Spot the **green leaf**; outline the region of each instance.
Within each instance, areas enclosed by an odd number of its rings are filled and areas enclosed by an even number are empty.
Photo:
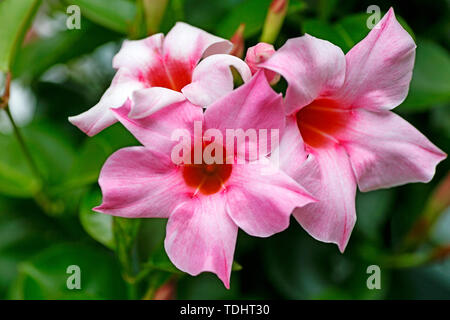
[[[66,3],[73,5],[78,5],[80,8],[82,17],[85,17],[98,24],[115,31],[126,34],[130,31],[131,25],[136,15],[136,6],[133,2],[125,0],[111,0],[107,1],[101,0],[71,0]],[[81,28],[83,28],[82,24]]]
[[[144,266],[147,268],[178,274],[184,274],[184,273],[176,268],[172,263],[168,257],[165,250],[164,245],[162,242],[153,252],[149,258],[147,263]]]
[[[33,78],[37,78],[54,65],[60,63],[65,63],[75,58],[91,52],[100,45],[118,38],[117,34],[108,30],[86,21],[80,30],[68,30],[60,32],[49,38],[43,38],[26,45],[18,52],[16,60],[12,67],[13,73],[16,77],[20,77],[25,76]]]
[[[404,103],[399,108],[399,110],[406,111],[421,111],[426,110],[438,104],[450,102],[450,57],[446,50],[435,43],[424,39],[419,39],[417,43],[416,60],[413,72],[413,75],[408,96]]]
[[[99,242],[103,244],[107,247],[114,250],[115,247],[115,243],[113,231],[113,217],[109,215],[93,211],[92,208],[100,204],[101,202],[101,193],[97,188],[84,196],[80,208],[80,220],[83,227],[88,234],[94,239]]]
[[[3,0],[0,4],[0,71],[9,71],[11,65],[15,57],[16,52],[22,43],[25,34],[41,2],[40,0]]]
[[[19,145],[14,136],[0,134],[0,154],[0,193],[5,195],[17,197],[32,197],[35,192],[40,188],[40,182],[33,175],[26,161],[25,160]]]
[[[268,8],[272,0],[245,0],[240,4],[235,6],[231,12],[219,23],[216,29],[216,33],[220,36],[229,39],[234,33],[241,23],[245,23],[246,27],[245,28],[244,36],[248,37],[256,35],[261,30],[264,23]]]
[[[106,160],[112,153],[123,147],[129,146],[138,144],[136,140],[123,126],[115,125],[98,134],[92,138],[87,138],[85,142],[81,147],[79,152],[70,170],[69,174],[65,180],[64,185],[60,187],[63,188],[88,185],[97,181],[100,171]]]
[[[17,275],[17,267],[20,262],[29,258],[32,254],[49,246],[60,240],[59,229],[54,230],[50,219],[38,213],[30,212],[28,203],[24,201],[14,201],[13,199],[0,197],[0,271],[0,299],[4,299],[8,287],[12,284]]]
[[[125,298],[125,287],[120,275],[119,269],[113,256],[109,255],[106,251],[78,244],[58,244],[43,251],[29,260],[24,262],[19,265],[19,274],[14,284],[11,289],[10,298],[15,299],[121,299]],[[81,290],[75,289],[71,290],[67,288],[67,280],[72,275],[67,273],[67,268],[72,265],[79,266],[81,273]]]

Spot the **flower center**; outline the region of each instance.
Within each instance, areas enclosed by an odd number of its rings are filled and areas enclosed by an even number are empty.
[[[305,143],[310,147],[315,148],[325,147],[331,144],[339,143],[338,139],[334,137],[336,133],[346,127],[349,115],[351,110],[340,108],[336,102],[328,99],[317,99],[297,112],[296,116],[297,120],[297,124]]]
[[[193,68],[194,67],[183,61],[178,61],[166,56],[160,58],[160,62],[150,69],[147,74],[143,76],[143,80],[147,83],[149,87],[162,87],[181,92],[181,89],[192,81],[192,76]]]
[[[225,189],[225,183],[231,175],[233,165],[225,163],[225,157],[226,153],[223,149],[223,161],[219,164],[215,163],[211,164],[207,164],[202,160],[202,164],[184,164],[182,174],[187,185],[196,189],[196,193],[199,192],[206,195],[210,195],[218,192],[221,190]],[[191,163],[194,163],[194,149],[191,150]]]

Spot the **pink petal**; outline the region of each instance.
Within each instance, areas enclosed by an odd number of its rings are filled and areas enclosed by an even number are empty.
[[[232,49],[232,45],[230,41],[217,37],[198,28],[194,27],[182,22],[177,22],[167,35],[164,41],[164,54],[169,56],[172,60],[185,61],[189,61],[194,67],[202,57],[206,57],[213,54],[227,53]]]
[[[133,91],[143,88],[142,84],[136,80],[132,74],[126,69],[118,71],[112,81],[111,85],[104,94],[100,100],[95,106],[81,114],[74,116],[68,118],[70,122],[91,137],[117,121],[110,109],[113,108],[119,108],[124,104]]]
[[[446,154],[439,149],[409,123],[391,111],[375,112],[358,109],[353,112],[353,116],[345,130],[339,133],[338,138],[347,151],[361,191],[368,191],[380,188],[386,188],[412,182],[429,182],[434,175],[437,164],[445,158]]]
[[[176,167],[168,156],[142,147],[132,147],[119,150],[108,158],[100,173],[99,182],[103,195],[103,204],[93,209],[96,211],[117,216],[132,218],[148,217],[167,218],[178,204],[190,199],[190,193]]]
[[[148,116],[163,108],[175,103],[184,101],[185,97],[179,92],[169,89],[161,87],[153,87],[134,91],[132,99],[133,102],[129,116],[131,118],[143,118]]]
[[[270,138],[270,129],[278,130],[281,137],[285,123],[285,119],[282,106],[282,98],[281,94],[277,94],[269,85],[263,72],[258,72],[251,80],[220,99],[209,106],[205,113],[205,129],[212,128],[220,130],[225,138],[227,129],[241,129],[245,132],[249,129],[257,132],[261,129],[267,129],[268,134],[267,149],[270,153],[270,146],[272,146],[272,142]],[[245,145],[237,146],[238,150],[245,149]],[[253,144],[247,150],[258,147]]]
[[[305,149],[305,145],[301,135],[297,124],[297,120],[295,115],[291,115],[286,118],[286,126],[284,130],[284,133],[280,140],[279,147],[276,154],[279,158],[279,165],[282,170],[290,176],[295,177],[297,172],[307,158],[307,152]]]
[[[227,209],[228,213],[235,223],[246,232],[252,236],[267,237],[284,230],[288,227],[291,213],[297,207],[301,207],[307,204],[315,201],[315,199],[288,175],[269,164],[255,163],[244,165],[233,165],[232,175],[226,185]]]
[[[288,40],[272,57],[265,62],[261,64],[261,66],[281,74],[287,81],[289,85],[286,94],[285,102],[286,114],[290,114],[309,104],[318,97],[328,95],[334,92],[343,84],[345,76],[345,57],[341,49],[327,41],[321,40],[307,34],[301,37]]]
[[[148,148],[170,155],[172,149],[179,141],[172,141],[172,134],[177,130],[181,130],[185,129],[192,137],[194,128],[194,121],[203,121],[203,116],[202,109],[193,105],[187,101],[174,104],[160,110],[147,117],[140,119],[132,119],[128,118],[130,108],[122,108],[114,110],[114,113],[117,118],[137,139],[141,143]]]
[[[365,108],[373,110],[389,110],[399,105],[406,98],[414,64],[416,45],[411,37],[396,20],[392,7],[374,29],[360,42],[348,52],[346,56],[347,66],[345,83],[340,99],[344,104],[357,108]]]
[[[117,69],[122,68],[126,68],[135,74],[139,74],[159,63],[162,52],[164,35],[160,33],[141,40],[126,40],[124,41],[120,50],[115,56],[113,60],[113,67]]]
[[[183,94],[194,104],[201,106],[207,106],[233,90],[234,86],[233,76],[231,72],[230,66],[233,66],[240,74],[245,83],[251,78],[251,73],[249,68],[244,61],[234,56],[223,54],[217,54],[203,59],[194,70],[192,79],[192,83],[186,86],[182,90]]]
[[[320,201],[296,209],[293,214],[297,220],[308,233],[319,241],[336,243],[342,253],[347,244],[356,220],[355,204],[356,182],[348,156],[343,148],[337,145],[331,148],[315,150],[315,155],[310,155],[298,173],[296,180],[301,179],[301,182],[309,192]]]
[[[228,289],[229,285],[238,228],[231,219],[225,212],[225,200],[221,194],[216,194],[203,197],[196,197],[180,206],[173,212],[168,221],[166,234],[165,245],[166,251],[170,259],[177,268],[192,275],[197,275],[204,271],[209,271],[215,273],[222,281]]]

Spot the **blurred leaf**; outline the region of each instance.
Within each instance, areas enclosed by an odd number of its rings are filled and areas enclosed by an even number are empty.
[[[343,299],[352,298],[365,299],[382,298],[388,291],[389,278],[387,273],[382,276],[382,290],[369,290],[366,285],[368,264],[353,253],[351,243],[344,254],[340,253],[335,244],[324,244],[314,239],[298,226],[294,225],[285,231],[270,238],[264,248],[264,268],[271,283],[286,299],[313,299],[324,298]]]
[[[23,129],[24,138],[36,163],[50,184],[60,181],[70,167],[74,156],[74,151],[65,138],[57,128],[47,123],[35,123]],[[11,196],[22,197],[31,197],[40,188],[40,184],[29,168],[29,166],[16,139],[13,135],[0,134],[0,145],[2,151],[0,155],[0,192]]]
[[[18,202],[8,198],[0,197],[0,275],[0,299],[2,299],[7,289],[14,280],[17,274],[17,266],[19,262],[27,258],[38,250],[41,250],[60,240],[59,230],[54,228],[55,227],[50,218],[44,217],[40,214],[31,206],[32,202],[22,201]]]
[[[183,274],[185,273],[181,271],[176,268],[170,260],[166,253],[163,242],[153,252],[149,258],[147,263],[144,265],[149,268],[154,269],[161,271],[164,271],[177,274]]]
[[[394,199],[395,193],[395,189],[387,189],[383,190],[379,190],[366,193],[358,193],[356,201],[356,210],[358,218],[355,227],[357,231],[362,233],[366,238],[373,241],[382,240],[383,234],[382,228],[388,217],[387,215]]]
[[[128,34],[132,23],[136,15],[136,6],[133,2],[125,0],[111,0],[107,1],[101,0],[71,0],[66,3],[73,5],[78,5],[81,9],[82,16],[87,18],[96,23],[110,29],[124,34]]]
[[[136,139],[120,125],[115,125],[105,130],[104,130],[93,138],[87,138],[75,160],[69,174],[65,180],[64,184],[61,188],[87,185],[97,181],[100,171],[106,160],[112,153],[125,146],[136,145]]]
[[[321,20],[328,20],[331,16],[335,10],[336,6],[338,2],[337,0],[319,0],[318,3],[318,15]]]
[[[90,236],[94,239],[103,244],[114,251],[115,245],[113,230],[113,216],[93,211],[92,208],[100,204],[102,199],[101,192],[97,189],[95,189],[90,192],[86,193],[82,201],[80,208],[80,220],[83,227]]]
[[[21,45],[24,37],[41,1],[37,0],[23,0],[19,1],[15,0],[3,0],[0,4],[0,71],[8,71],[15,57],[16,52]]]
[[[217,276],[211,273],[203,273],[195,277],[187,276],[182,278],[177,285],[177,299],[186,300],[195,300],[200,299],[204,300],[229,299],[237,299],[242,297],[238,279],[232,276],[231,285],[229,290],[224,287],[222,282],[217,277]]]
[[[32,197],[35,192],[40,188],[40,183],[33,175],[28,165],[23,156],[21,149],[14,136],[0,134],[0,150],[3,150],[0,154],[0,193],[16,197]]]
[[[268,8],[272,0],[244,0],[243,2],[235,6],[231,12],[217,25],[216,32],[219,36],[229,39],[242,22],[246,25],[245,29],[244,36],[248,37],[256,35],[261,30],[264,23]]]
[[[104,251],[83,245],[67,244],[61,244],[48,248],[29,260],[20,264],[19,269],[19,274],[11,290],[10,295],[11,299],[123,299],[126,290],[117,265],[113,257]],[[76,265],[80,267],[81,273],[81,290],[69,290],[67,287],[67,280],[70,275],[66,273],[67,268],[72,265]]]
[[[398,108],[403,111],[420,111],[428,109],[440,103],[450,103],[450,57],[446,50],[435,43],[424,39],[419,39],[417,45],[417,49],[415,66],[413,71],[413,75],[408,96],[404,103]]]
[[[33,78],[37,78],[54,65],[60,63],[65,63],[75,58],[83,55],[89,53],[102,44],[114,40],[118,38],[117,34],[88,22],[84,22],[81,30],[69,30],[60,32],[49,38],[45,38],[39,39],[24,46],[18,53],[17,58],[12,68],[13,74],[17,77],[25,76]]]

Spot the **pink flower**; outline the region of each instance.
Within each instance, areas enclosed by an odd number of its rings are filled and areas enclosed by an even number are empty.
[[[110,86],[96,105],[82,114],[69,118],[69,121],[90,136],[94,135],[117,121],[111,109],[119,108],[129,99],[134,100],[145,100],[145,104],[139,104],[142,108],[136,107],[132,104],[129,116],[133,118],[145,117],[171,104],[187,100],[199,106],[206,106],[225,94],[233,90],[233,78],[228,66],[234,66],[241,74],[245,82],[251,77],[250,71],[244,62],[238,58],[227,54],[233,46],[230,42],[184,23],[178,22],[165,37],[161,34],[156,34],[143,40],[125,41],[119,53],[114,57],[113,67],[118,70]]]
[[[171,105],[145,118],[131,119],[127,117],[130,102],[114,111],[119,121],[145,146],[121,149],[112,155],[106,162],[101,172],[99,180],[103,195],[103,203],[94,210],[108,214],[132,218],[143,217],[168,218],[165,247],[171,261],[180,269],[192,275],[205,271],[215,272],[228,289],[238,227],[253,236],[266,237],[286,229],[293,209],[315,201],[298,183],[271,163],[266,156],[272,149],[260,153],[257,158],[242,164],[235,161],[207,164],[204,160],[198,164],[174,163],[172,152],[179,143],[172,135],[181,130],[188,133],[189,142],[184,145],[190,152],[199,136],[194,129],[194,123],[201,123],[203,130],[214,129],[225,137],[228,129],[282,130],[285,122],[281,95],[276,94],[269,86],[263,73],[259,73],[248,82],[210,105],[206,112],[187,101]],[[200,141],[202,148],[209,146],[205,135]],[[228,148],[228,143],[219,145],[220,150]]]
[[[447,156],[410,124],[389,110],[399,105],[406,98],[412,74],[416,47],[414,41],[396,20],[394,13],[391,8],[376,27],[359,43],[345,55],[341,49],[327,41],[321,40],[308,35],[290,40],[268,60],[259,66],[280,73],[289,83],[284,104],[288,122],[282,146],[296,158],[282,164],[287,173],[296,179],[302,179],[307,190],[317,197],[320,201],[295,210],[294,215],[300,224],[316,239],[337,244],[340,250],[344,251],[356,220],[355,197],[357,184],[361,192],[401,185],[410,182],[428,182],[433,178],[436,165]],[[306,162],[302,162],[308,153]]]

